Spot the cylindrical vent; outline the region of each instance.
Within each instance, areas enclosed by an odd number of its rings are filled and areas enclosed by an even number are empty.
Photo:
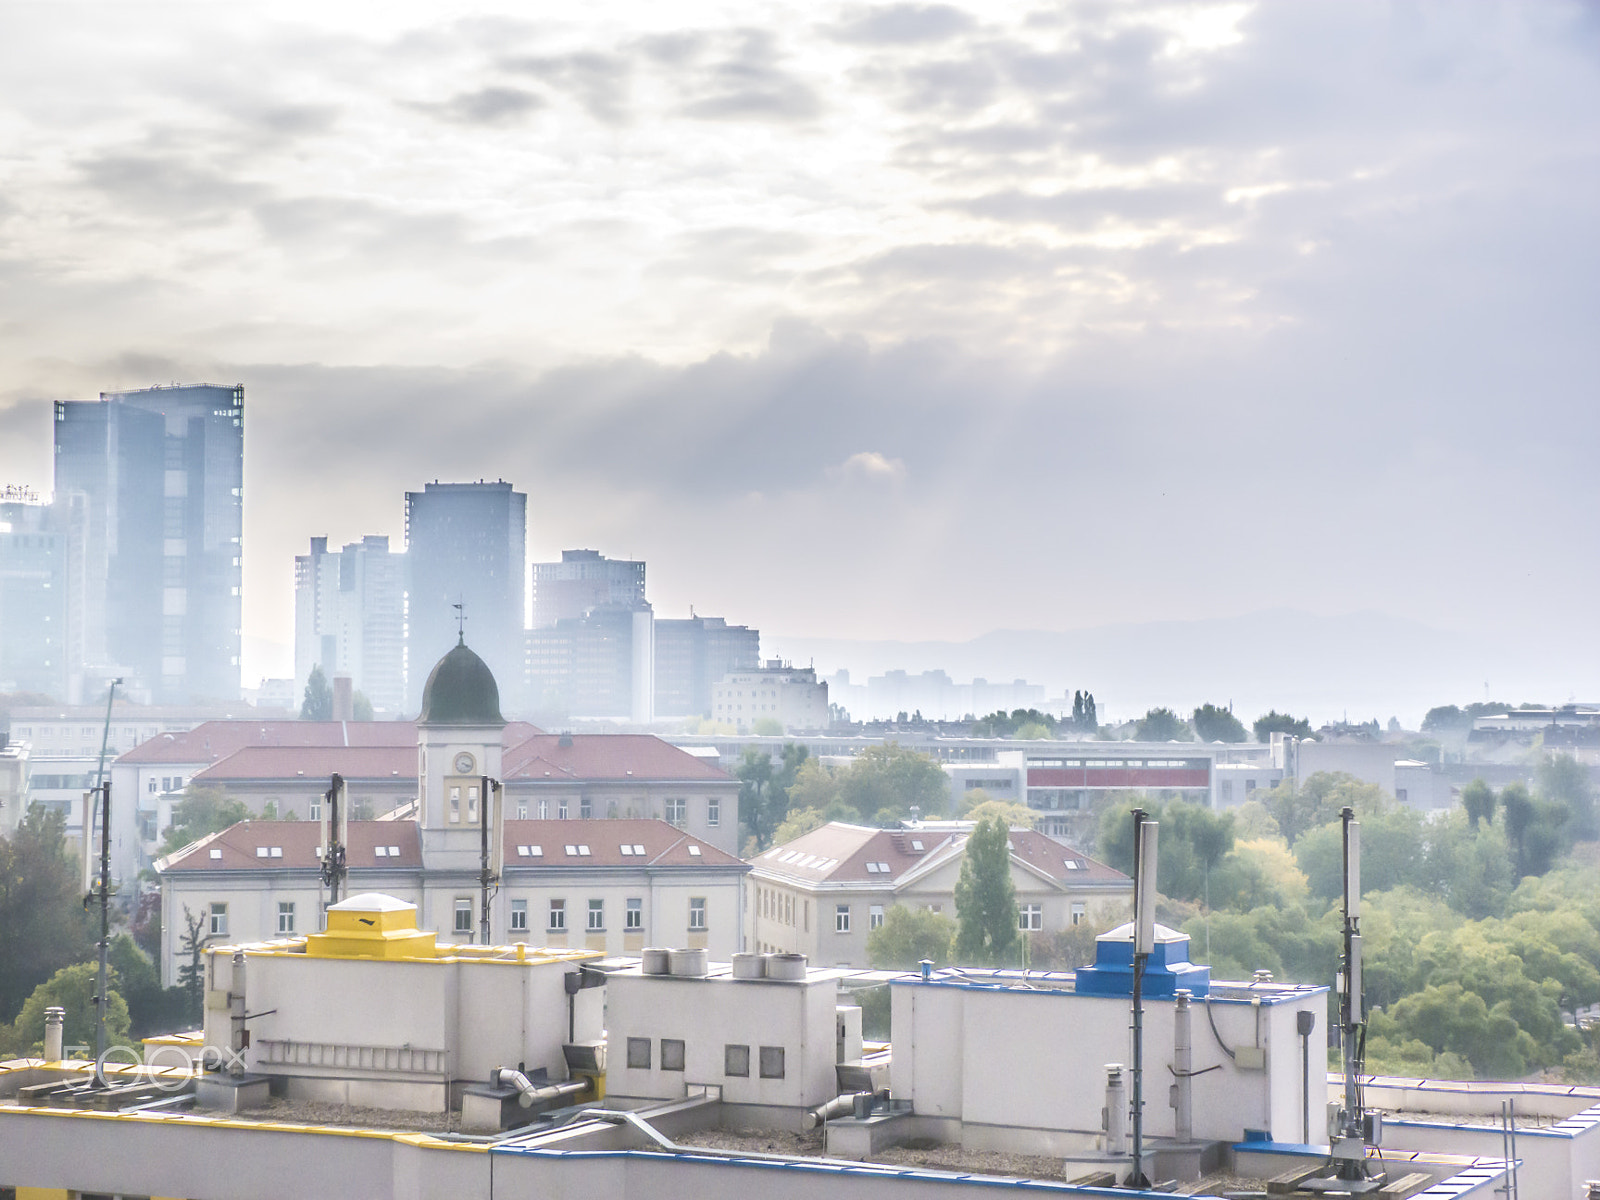
[[[762,955],[753,953],[737,953],[732,956],[731,964],[733,977],[743,979],[754,979],[761,978],[764,973],[764,965]]]
[[[708,972],[709,961],[707,949],[672,949],[669,954],[670,975],[686,977],[704,977]]]
[[[1104,1150],[1106,1154],[1115,1156],[1128,1153],[1127,1132],[1128,1104],[1122,1064],[1107,1064],[1106,1106],[1103,1115],[1103,1127],[1105,1131]]]
[[[670,958],[670,951],[665,948],[645,948],[642,950],[641,967],[642,973],[648,975],[664,975],[669,972]]]
[[[58,1062],[62,1060],[64,1052],[64,1022],[65,1010],[61,1007],[48,1007],[45,1012],[44,1060],[51,1062]]]
[[[787,980],[805,980],[807,972],[807,958],[803,953],[772,954],[767,961],[767,974],[769,978]]]

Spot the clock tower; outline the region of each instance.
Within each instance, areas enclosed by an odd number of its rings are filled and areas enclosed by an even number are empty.
[[[436,664],[425,685],[417,726],[419,750],[419,821],[426,841],[433,830],[443,834],[445,845],[455,841],[450,832],[471,833],[475,845],[480,818],[482,776],[498,781],[501,771],[503,732],[506,722],[500,713],[498,686],[487,664],[462,641]]]

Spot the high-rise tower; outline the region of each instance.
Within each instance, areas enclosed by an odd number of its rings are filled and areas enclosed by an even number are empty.
[[[325,537],[311,538],[310,554],[296,557],[295,696],[301,696],[312,667],[320,665],[328,677],[346,674],[379,712],[397,716],[404,707],[405,556],[390,551],[388,537],[371,535],[330,554]]]
[[[408,680],[408,709],[420,703],[422,665],[435,663],[459,642],[456,605],[461,605],[466,621],[466,636],[497,678],[509,685],[522,679],[526,546],[526,496],[502,480],[490,483],[428,483],[422,492],[406,493],[406,524],[408,576],[407,655],[412,668]],[[500,699],[512,711],[522,708],[520,695],[508,694]]]
[[[55,405],[55,501],[81,509],[83,569],[70,581],[69,691],[75,700],[98,687],[101,676],[119,674],[160,703],[238,699],[240,681],[243,452],[243,388],[177,385],[102,394],[99,401],[63,401]]]

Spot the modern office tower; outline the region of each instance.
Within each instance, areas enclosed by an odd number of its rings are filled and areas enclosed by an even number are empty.
[[[655,648],[655,716],[661,717],[711,716],[714,685],[731,672],[756,670],[759,666],[759,631],[745,626],[731,626],[721,617],[693,617],[686,619],[659,619],[654,622]]]
[[[313,665],[322,667],[326,677],[347,676],[379,713],[399,715],[405,707],[405,557],[390,550],[387,536],[369,536],[330,554],[325,537],[311,538],[310,554],[296,557],[295,697],[302,696]]]
[[[565,718],[604,719],[646,724],[654,719],[655,665],[654,619],[650,605],[642,600],[629,604],[599,604],[580,617],[563,617],[554,624],[526,631],[527,689],[531,717],[548,720]]]
[[[643,561],[605,559],[597,550],[563,550],[561,562],[532,564],[532,627],[537,628],[554,625],[560,619],[580,617],[594,607],[607,604],[629,606],[644,602],[646,565]]]
[[[40,502],[36,495],[19,487],[0,488],[0,692],[32,692],[47,695],[61,703],[66,698],[66,589],[67,539],[62,510]]]
[[[503,710],[520,711],[523,700],[514,684],[524,678],[524,605],[526,569],[526,496],[504,481],[454,484],[428,483],[422,492],[406,492],[407,582],[407,660],[417,666],[407,677],[407,709],[416,710],[427,671],[458,642],[457,605],[465,619],[466,639],[504,685],[501,698]]]
[[[69,579],[69,605],[75,630],[69,650],[69,700],[95,691],[106,675],[122,675],[131,694],[143,691],[158,703],[237,699],[240,685],[243,425],[243,387],[174,386],[101,394],[99,401],[65,401],[55,404],[55,502],[81,508],[83,543],[81,576]]]

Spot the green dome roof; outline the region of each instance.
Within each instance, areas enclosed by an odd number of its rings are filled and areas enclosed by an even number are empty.
[[[424,689],[418,724],[502,725],[506,723],[500,712],[497,684],[489,666],[462,642],[440,659],[431,672]]]

